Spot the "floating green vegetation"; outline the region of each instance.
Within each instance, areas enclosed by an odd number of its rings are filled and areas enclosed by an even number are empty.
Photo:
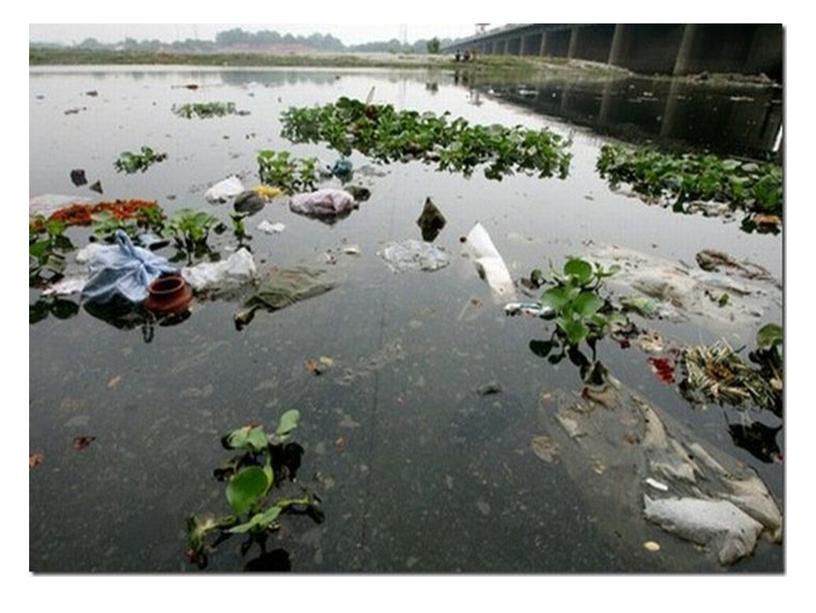
[[[621,183],[628,183],[636,193],[651,199],[673,199],[674,210],[685,213],[688,204],[694,201],[713,201],[725,203],[733,209],[743,209],[750,212],[782,216],[783,206],[783,175],[781,166],[773,163],[755,163],[720,157],[712,154],[667,154],[648,148],[635,149],[614,145],[604,145],[596,165],[602,177],[607,178],[614,187]]]
[[[735,406],[741,408],[747,405],[769,410],[778,415],[782,415],[783,399],[783,336],[782,327],[776,324],[766,324],[757,333],[757,349],[749,354],[749,360],[757,366],[748,363],[724,339],[709,346],[698,346],[685,349],[682,354],[682,363],[686,375],[680,384],[680,390],[689,401],[700,404],[708,401]]]
[[[297,192],[313,190],[317,182],[317,167],[318,161],[315,157],[301,158],[292,158],[289,152],[285,151],[276,152],[269,150],[258,151],[257,160],[259,167],[259,177],[264,184],[278,187],[287,193],[292,194]]]
[[[64,253],[73,249],[73,245],[68,237],[64,234],[67,227],[65,222],[58,220],[47,220],[39,215],[29,226],[29,286],[36,286],[59,279],[63,275],[66,265]]]
[[[203,118],[222,117],[226,115],[237,114],[249,114],[245,111],[238,111],[234,102],[208,102],[206,103],[188,103],[172,107],[172,112],[178,116],[189,119],[194,117]]]
[[[293,482],[304,449],[296,443],[287,443],[288,439],[298,425],[300,414],[298,410],[289,410],[280,417],[276,431],[269,435],[261,425],[248,425],[231,432],[222,438],[223,447],[239,452],[213,473],[217,480],[226,481],[225,497],[233,513],[219,517],[191,515],[187,520],[188,560],[202,568],[206,566],[209,553],[213,552],[218,544],[236,534],[248,535],[248,540],[241,548],[245,554],[253,543],[258,543],[263,553],[267,536],[280,528],[280,516],[286,513],[306,513],[319,523],[324,517],[318,506],[319,498],[301,488],[297,496],[273,498],[272,493]]]
[[[130,152],[130,151],[123,152],[120,156],[114,163],[117,172],[123,172],[130,174],[141,171],[144,172],[151,166],[166,159],[167,153],[156,153],[150,146],[142,146],[139,153]]]
[[[543,309],[543,318],[554,320],[555,328],[549,340],[535,340],[530,342],[530,348],[536,355],[547,358],[550,363],[557,364],[566,356],[580,367],[582,377],[586,381],[603,370],[596,361],[596,344],[605,335],[628,323],[627,318],[609,300],[601,295],[604,280],[617,272],[617,267],[605,268],[601,265],[579,258],[571,258],[566,261],[560,274],[552,270],[552,281],[554,285],[543,292],[539,301]],[[543,272],[537,269],[531,273],[531,281],[535,286],[543,283]],[[592,351],[592,362],[581,354],[579,348],[585,341]]]
[[[177,248],[187,254],[189,259],[194,255],[208,251],[207,242],[210,231],[215,229],[221,223],[217,218],[204,211],[195,211],[191,209],[181,209],[172,217],[168,220],[165,226],[166,231],[174,240]]]
[[[567,150],[571,142],[548,129],[534,130],[516,127],[470,125],[464,118],[450,119],[449,112],[439,116],[429,112],[398,111],[391,105],[376,105],[342,97],[336,103],[318,107],[292,107],[282,113],[283,136],[295,142],[325,142],[344,155],[349,155],[355,149],[367,156],[385,162],[419,159],[436,163],[439,169],[457,171],[469,176],[477,165],[487,164],[484,173],[487,178],[499,180],[505,175],[520,172],[537,175],[542,178],[556,175],[563,179],[568,175],[571,155]]]
[[[115,232],[120,229],[130,236],[135,237],[141,232],[150,230],[154,232],[160,237],[164,234],[166,227],[166,216],[163,210],[158,206],[139,208],[132,217],[128,217],[104,210],[93,215],[93,229],[96,236],[108,242],[112,242]]]

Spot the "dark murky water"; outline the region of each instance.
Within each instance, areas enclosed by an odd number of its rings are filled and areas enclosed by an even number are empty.
[[[30,327],[30,446],[45,458],[30,474],[30,566],[35,571],[193,571],[184,559],[184,518],[195,511],[226,512],[222,486],[210,473],[226,457],[218,438],[232,428],[254,421],[272,425],[286,408],[298,407],[304,416],[296,438],[306,449],[299,479],[309,483],[318,472],[326,519],[319,527],[305,517],[289,517],[272,542],[288,551],[294,571],[493,571],[526,572],[718,571],[718,567],[685,543],[655,557],[636,542],[622,542],[605,525],[603,511],[592,504],[592,485],[572,482],[562,465],[542,463],[529,449],[530,438],[541,430],[536,398],[544,390],[580,388],[578,372],[566,362],[555,368],[528,351],[529,340],[545,336],[543,321],[505,317],[460,250],[459,240],[477,219],[485,226],[515,277],[586,249],[583,242],[611,243],[691,263],[700,248],[718,248],[782,274],[782,237],[742,233],[738,224],[675,214],[611,191],[594,169],[603,136],[568,121],[622,137],[627,134],[757,156],[773,148],[781,112],[775,91],[684,89],[670,122],[665,113],[680,85],[644,82],[547,84],[527,94],[440,74],[302,70],[192,70],[130,69],[33,69],[30,78],[30,192],[94,195],[70,183],[69,170],[84,167],[90,180],[101,179],[107,197],[156,199],[167,211],[202,206],[226,221],[229,207],[208,205],[202,195],[208,185],[235,172],[249,185],[257,184],[255,151],[268,147],[333,160],[336,154],[319,145],[293,145],[280,137],[279,113],[289,106],[331,102],[342,95],[364,99],[375,85],[375,100],[409,108],[462,115],[475,122],[546,126],[574,137],[572,167],[568,180],[509,177],[500,182],[439,172],[419,163],[387,165],[385,176],[366,177],[372,197],[347,219],[331,227],[272,205],[248,221],[255,257],[280,265],[323,265],[340,283],[335,291],[272,314],[260,313],[242,333],[233,327],[234,303],[197,303],[190,318],[177,326],[156,328],[149,344],[140,329],[120,330],[82,311],[68,321],[50,317]],[[621,381],[640,391],[707,440],[756,468],[779,499],[783,496],[783,467],[762,463],[730,442],[722,410],[695,411],[650,372],[644,353],[602,343],[599,355]],[[392,274],[375,253],[384,241],[421,237],[415,221],[429,195],[449,220],[436,242],[454,255],[451,265],[435,273]],[[139,175],[118,176],[111,165],[120,152],[146,144],[168,153],[168,160]],[[187,121],[169,112],[173,103],[232,100],[251,115]],[[755,556],[736,565],[735,571],[779,571],[784,548],[760,542]],[[209,569],[230,572],[244,566],[235,538],[213,555]],[[688,342],[714,340],[715,333],[679,325],[657,325],[659,330]],[[303,360],[330,355],[336,366],[317,378],[306,371]],[[735,346],[751,342],[758,322],[723,332]],[[336,265],[327,266],[324,254],[345,244],[359,244],[362,256],[338,254]],[[261,219],[287,224],[284,233],[270,237],[254,229]],[[505,392],[480,400],[472,390],[495,379]],[[643,540],[670,541],[674,538],[644,523]],[[76,452],[70,442],[79,434],[97,437],[88,449]],[[490,418],[473,418],[480,403],[490,407]],[[339,380],[347,368],[358,375],[350,386]],[[71,230],[75,244],[85,244],[87,231]],[[202,85],[196,92],[179,87],[191,81]],[[706,95],[723,102],[715,111]],[[762,321],[779,321],[778,309]]]

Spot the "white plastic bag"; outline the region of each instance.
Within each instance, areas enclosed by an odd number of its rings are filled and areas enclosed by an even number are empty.
[[[192,267],[186,267],[182,269],[182,276],[192,287],[196,291],[235,288],[254,279],[256,268],[252,254],[247,250],[243,248],[237,251],[225,260],[214,263],[205,262]]]
[[[502,258],[484,227],[478,221],[466,237],[466,246],[475,260],[476,265],[492,290],[505,299],[515,296],[515,288],[510,274]]]
[[[205,192],[205,199],[211,203],[224,203],[245,191],[243,185],[238,177],[233,175],[215,184]]]
[[[257,227],[257,229],[269,234],[275,234],[282,233],[285,229],[285,225],[278,222],[273,224],[266,220],[262,220]]]

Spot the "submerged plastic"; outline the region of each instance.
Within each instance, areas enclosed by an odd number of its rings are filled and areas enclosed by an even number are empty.
[[[389,242],[378,252],[379,256],[384,259],[393,272],[400,272],[420,270],[429,271],[435,271],[448,265],[450,260],[448,254],[441,248],[426,242],[410,239],[399,242]]]
[[[181,272],[184,279],[196,291],[229,289],[237,287],[250,281],[255,277],[256,267],[252,254],[248,250],[241,248],[225,260],[213,263],[205,262],[192,267],[184,267]]]
[[[477,222],[466,237],[466,244],[471,254],[475,259],[476,266],[492,290],[501,296],[507,298],[515,296],[515,288],[509,272],[502,258],[484,227]]]
[[[290,209],[296,213],[307,215],[323,217],[330,217],[347,213],[357,207],[353,196],[345,190],[333,189],[321,189],[313,192],[294,195],[290,203]]]
[[[97,248],[88,261],[89,280],[82,290],[82,300],[86,302],[106,303],[117,297],[121,297],[132,303],[141,303],[148,297],[148,285],[163,273],[177,272],[177,268],[169,264],[166,258],[156,255],[145,249],[134,246],[125,232],[117,230],[114,235],[116,245]]]
[[[253,318],[256,310],[261,309],[272,311],[282,309],[295,303],[327,292],[334,288],[334,283],[323,279],[324,271],[299,267],[290,269],[274,269],[266,273],[259,282],[256,290],[244,303],[242,307],[234,316],[236,324],[239,328],[249,323]]]

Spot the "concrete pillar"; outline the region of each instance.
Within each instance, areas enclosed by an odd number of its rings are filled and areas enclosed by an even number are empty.
[[[673,71],[673,75],[681,75],[686,74],[694,68],[692,59],[695,45],[699,36],[700,26],[696,24],[686,24],[683,33],[680,45],[677,54]]]
[[[627,26],[620,24],[616,24],[611,45],[608,61],[609,64],[619,66],[623,60],[625,52],[626,33]]]
[[[539,54],[542,57],[546,55],[546,51],[547,33],[548,32],[544,31],[541,36],[541,40]]]
[[[579,28],[574,26],[571,30],[570,35],[569,45],[567,53],[567,58],[573,58],[575,55],[577,49],[579,33]]]

